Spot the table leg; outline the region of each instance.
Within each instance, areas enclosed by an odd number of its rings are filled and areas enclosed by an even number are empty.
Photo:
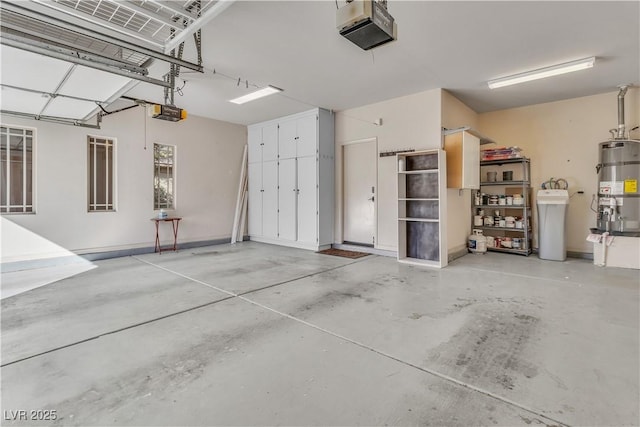
[[[161,253],[160,243],[159,236],[159,221],[155,221],[156,236],[155,239],[155,247],[154,252],[158,252]]]
[[[177,237],[179,225],[180,220],[176,220],[172,221],[174,235],[174,239],[173,250],[176,251],[177,251]]]

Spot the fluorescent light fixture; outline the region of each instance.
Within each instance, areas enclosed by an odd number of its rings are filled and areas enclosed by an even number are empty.
[[[281,89],[270,85],[266,87],[253,92],[243,96],[228,101],[237,104],[242,104],[273,94],[284,91]]]
[[[543,68],[509,76],[488,81],[488,85],[490,89],[494,89],[511,85],[558,75],[585,69],[592,68],[595,62],[595,57],[586,58],[578,60]]]

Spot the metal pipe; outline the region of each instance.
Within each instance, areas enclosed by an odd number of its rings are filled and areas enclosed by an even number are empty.
[[[97,117],[97,123],[96,125],[85,123],[81,121],[70,119],[52,116],[39,116],[34,114],[4,110],[0,110],[0,114],[24,118],[41,121],[45,121],[55,123],[75,126],[96,129],[100,129],[101,116],[99,114]]]
[[[617,139],[625,139],[625,113],[624,98],[627,91],[628,87],[627,85],[619,86],[620,90],[618,96],[618,122]]]

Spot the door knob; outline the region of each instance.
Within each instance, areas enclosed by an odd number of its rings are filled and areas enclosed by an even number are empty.
[[[375,198],[375,196],[370,196],[372,197],[368,198],[368,200],[373,202]]]

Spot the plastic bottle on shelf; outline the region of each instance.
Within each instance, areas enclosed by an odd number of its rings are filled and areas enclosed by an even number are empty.
[[[468,243],[468,248],[470,252],[474,253],[478,253],[482,254],[487,252],[487,242],[486,238],[483,234],[482,230],[473,229],[473,234],[469,236]]]

